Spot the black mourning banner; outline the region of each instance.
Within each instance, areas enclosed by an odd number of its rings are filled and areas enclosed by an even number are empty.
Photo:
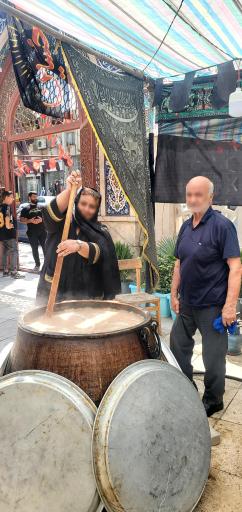
[[[158,140],[154,194],[154,199],[156,202],[169,203],[185,203],[185,190],[186,184],[192,177],[201,175],[209,178],[214,183],[215,189],[215,193],[214,204],[223,205],[242,205],[242,146],[234,141],[226,142],[217,141],[219,142],[165,135],[159,135]]]
[[[37,112],[54,117],[63,118],[69,118],[72,107],[71,103],[74,101],[74,94],[67,82],[66,70],[60,45],[54,37],[45,35],[41,29],[35,26],[31,27],[14,17],[9,17],[8,24],[9,42],[16,79],[22,100],[25,106]]]
[[[141,224],[145,235],[144,254],[149,262],[152,269],[156,269],[157,275],[157,263],[154,224],[151,194],[150,175],[148,165],[148,149],[145,132],[144,111],[144,102],[143,81],[131,76],[108,71],[94,64],[82,53],[70,45],[63,43],[63,47],[68,61],[71,76],[75,79],[77,93],[84,103],[97,137],[101,143],[108,159],[115,171],[116,176],[120,182],[125,193],[136,212]]]
[[[211,96],[211,100],[212,104],[215,109],[223,108],[224,106],[228,105],[229,101],[229,97],[231,93],[235,91],[236,87],[237,79],[237,74],[234,67],[233,61],[229,61],[221,64],[217,66],[218,72],[215,82],[214,88]]]

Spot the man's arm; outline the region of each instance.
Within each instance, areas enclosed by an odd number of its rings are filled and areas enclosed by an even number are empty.
[[[235,258],[228,258],[227,263],[229,267],[228,290],[225,304],[222,311],[222,318],[224,326],[231,325],[232,322],[236,320],[236,310],[237,302],[239,295],[241,284],[241,262],[239,257]]]
[[[179,314],[179,303],[178,294],[180,283],[180,261],[178,258],[175,263],[172,280],[171,289],[171,306],[173,311],[177,314]]]
[[[40,223],[38,222],[40,221],[36,222],[37,219],[34,218],[30,219],[27,218],[21,215],[20,218],[20,222],[27,225],[28,224],[35,224]]]
[[[12,221],[11,223],[11,212],[9,207],[8,207],[6,212],[5,219],[5,223],[6,229],[10,230],[14,228],[14,225]]]

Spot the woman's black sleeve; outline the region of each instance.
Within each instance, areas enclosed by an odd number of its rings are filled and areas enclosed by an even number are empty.
[[[57,203],[56,199],[53,199],[50,204],[47,205],[47,207],[43,208],[43,218],[45,226],[47,232],[52,233],[58,232],[63,229],[65,220],[65,212],[64,214],[60,212]]]

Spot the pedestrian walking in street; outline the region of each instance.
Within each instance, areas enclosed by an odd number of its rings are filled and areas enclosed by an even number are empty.
[[[192,217],[183,223],[179,233],[175,252],[176,260],[171,290],[172,308],[177,314],[170,336],[171,348],[183,372],[193,382],[193,368],[191,363],[194,345],[193,336],[198,328],[202,336],[202,355],[205,368],[204,384],[205,388],[203,402],[208,416],[224,408],[223,397],[225,389],[225,375],[228,340],[227,328],[236,320],[236,309],[241,283],[241,273],[240,250],[237,234],[234,224],[219,212],[212,208],[213,193],[214,185],[208,178],[199,176],[189,181],[186,188],[186,198],[187,204],[192,213]],[[221,315],[225,328],[223,334],[214,329],[213,321]]]
[[[21,222],[27,225],[27,234],[32,250],[33,257],[35,262],[35,266],[34,271],[39,272],[40,267],[39,244],[42,248],[44,256],[45,253],[46,232],[42,216],[42,209],[38,205],[38,197],[36,192],[33,191],[28,193],[29,205],[23,208],[20,215],[20,222]]]
[[[14,199],[12,191],[4,191],[2,194],[2,202],[0,205],[0,243],[2,250],[2,255],[3,277],[10,276],[15,279],[24,278],[25,276],[21,274],[17,271],[18,263],[18,252],[16,236],[17,236],[16,227],[16,219],[13,215],[12,206]]]

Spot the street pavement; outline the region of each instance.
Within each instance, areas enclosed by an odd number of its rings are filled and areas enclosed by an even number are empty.
[[[0,350],[8,343],[15,340],[17,328],[17,324],[19,316],[34,306],[37,286],[39,277],[37,274],[26,272],[24,272],[25,278],[23,279],[15,280],[10,277],[3,277],[1,272],[0,277]],[[34,267],[30,245],[19,243],[20,266],[30,269]]]

